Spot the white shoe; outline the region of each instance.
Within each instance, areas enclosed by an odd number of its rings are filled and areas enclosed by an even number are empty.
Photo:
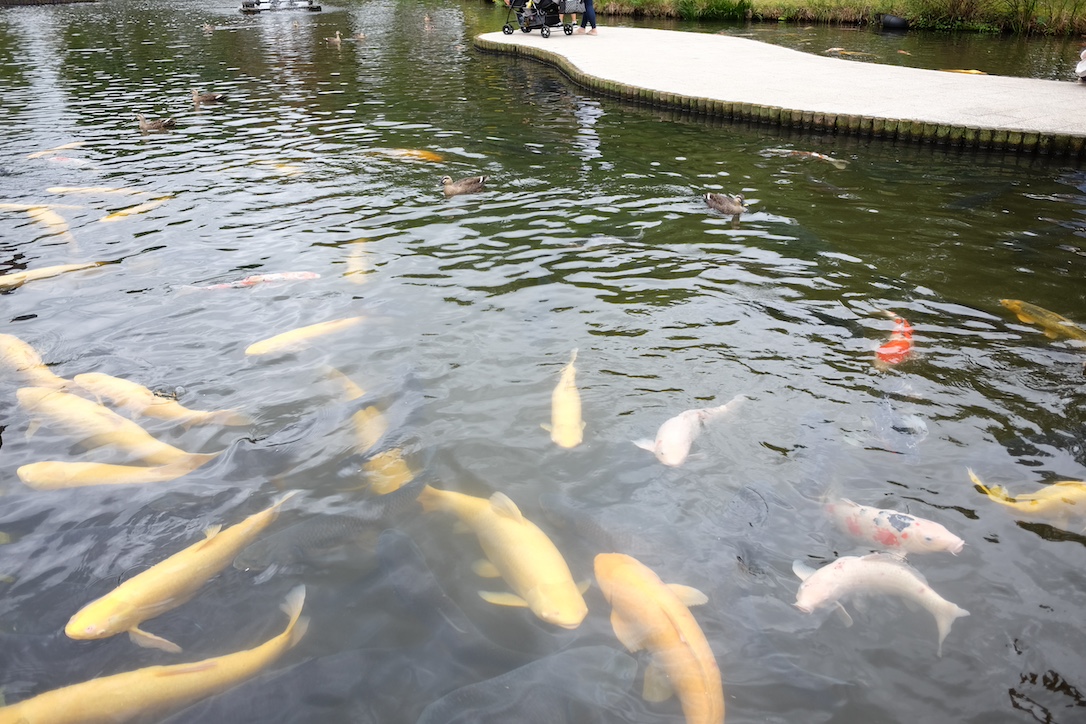
[[[588,35],[597,35],[597,31],[596,28],[594,28],[587,32]]]
[[[584,34],[586,33],[585,28],[581,27],[578,27],[575,32],[578,34]]]

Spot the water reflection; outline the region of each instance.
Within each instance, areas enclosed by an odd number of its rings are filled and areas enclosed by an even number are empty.
[[[1026,710],[1056,720],[1080,699],[1083,536],[1023,520],[974,489],[965,469],[1018,493],[1086,475],[1081,347],[1018,321],[998,301],[1021,298],[1086,323],[1082,276],[1086,176],[1043,157],[979,153],[716,122],[594,98],[538,64],[474,53],[471,34],[500,27],[506,13],[484,5],[385,0],[250,17],[206,2],[177,7],[129,1],[7,10],[0,18],[0,204],[0,272],[93,261],[104,265],[27,282],[2,294],[6,333],[30,342],[56,376],[101,372],[169,393],[190,409],[238,410],[253,421],[241,429],[138,419],[153,435],[187,452],[227,452],[179,481],[38,492],[20,483],[15,470],[31,462],[105,460],[50,427],[33,434],[8,370],[0,378],[0,534],[0,683],[9,702],[104,674],[176,662],[120,639],[77,645],[59,633],[73,612],[123,579],[200,538],[206,525],[259,511],[287,489],[302,490],[277,526],[355,516],[372,503],[352,416],[372,406],[387,420],[372,453],[397,450],[422,482],[483,497],[501,490],[557,543],[577,580],[591,579],[594,554],[606,548],[634,554],[663,578],[705,591],[710,603],[692,610],[721,666],[730,718],[819,721],[1006,719]],[[155,619],[155,631],[201,658],[250,647],[283,629],[276,607],[295,583],[306,583],[310,633],[265,676],[178,717],[278,721],[415,721],[430,703],[482,682],[553,676],[554,654],[603,663],[563,711],[581,721],[675,721],[679,704],[642,702],[598,588],[587,591],[588,618],[569,632],[478,597],[496,584],[474,575],[480,544],[444,519],[415,513],[378,535],[346,525],[344,547],[366,546],[354,565],[327,565],[323,555],[295,556],[271,575],[228,568],[185,605]],[[888,599],[854,615],[853,628],[799,613],[792,563],[870,552],[825,519],[821,499],[833,489],[861,504],[933,519],[967,541],[960,556],[913,562],[941,595],[969,610],[934,658],[932,619]],[[971,47],[1005,60],[1004,39],[871,38],[789,28],[811,48],[842,46],[904,63],[979,65]],[[632,444],[684,409],[718,406],[741,392],[752,398],[734,423],[707,427],[681,468],[666,467]],[[554,382],[574,346],[586,428],[582,445],[560,451],[545,432]],[[290,329],[354,315],[364,322],[287,354],[255,359],[245,347]],[[913,354],[884,372],[871,364],[894,325],[878,310],[893,310],[913,326]],[[703,204],[707,190],[744,193],[751,208],[737,228]],[[490,174],[487,192],[444,199],[438,179]],[[177,118],[169,133],[140,135],[134,113]],[[228,286],[251,275],[305,271],[320,278]],[[365,391],[353,402],[325,376],[330,364]],[[191,88],[229,93],[225,104],[193,106]],[[64,231],[27,208],[49,208],[67,225]],[[1048,61],[1020,60],[1016,73],[1033,74]],[[163,203],[102,221],[154,198]]]

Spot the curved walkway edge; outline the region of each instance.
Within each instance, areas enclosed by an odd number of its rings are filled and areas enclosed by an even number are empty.
[[[599,93],[657,106],[726,119],[744,120],[789,127],[891,139],[937,143],[952,146],[1032,152],[1076,158],[1086,155],[1086,84],[988,75],[973,75],[853,61],[805,53],[744,38],[690,32],[603,26],[598,36],[564,35],[559,27],[546,39],[538,33],[485,33],[473,39],[477,49],[525,57],[554,66],[578,84]]]

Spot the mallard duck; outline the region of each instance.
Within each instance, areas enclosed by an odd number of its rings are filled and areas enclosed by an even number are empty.
[[[706,203],[712,208],[728,215],[737,216],[749,210],[744,204],[744,196],[740,194],[733,196],[726,194],[720,194],[711,192],[707,192],[704,196]]]
[[[210,92],[202,93],[194,88],[192,91],[192,97],[195,104],[199,105],[203,103],[211,104],[225,101],[227,96],[223,93]]]
[[[340,46],[342,41],[341,32],[337,30],[334,37],[326,37],[325,39],[328,43],[336,46]]]
[[[443,188],[444,193],[447,197],[462,194],[479,192],[485,190],[485,183],[488,178],[485,174],[481,176],[461,179],[454,181],[451,177],[447,176],[442,177],[440,182]]]
[[[148,120],[142,113],[136,114],[139,123],[139,127],[142,132],[157,131],[164,131],[175,126],[175,121],[172,117],[168,118]]]

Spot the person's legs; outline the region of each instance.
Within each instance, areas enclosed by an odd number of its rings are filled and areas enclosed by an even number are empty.
[[[584,16],[581,26],[583,28],[586,22],[591,24],[593,32],[596,30],[596,17],[593,0],[586,0]]]

